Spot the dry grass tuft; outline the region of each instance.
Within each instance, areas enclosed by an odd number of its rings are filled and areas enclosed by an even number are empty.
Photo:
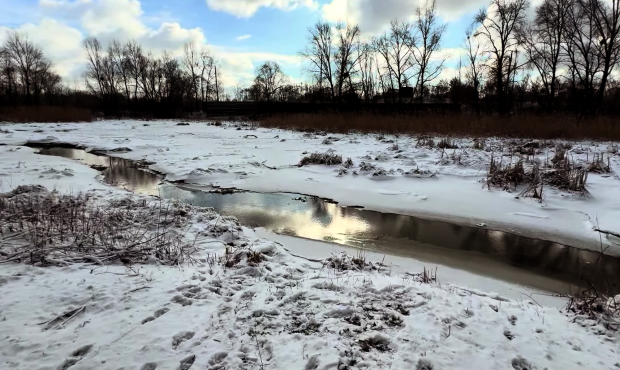
[[[5,121],[14,123],[31,122],[91,122],[92,118],[90,110],[86,109],[54,106],[32,106],[28,107],[8,107],[0,108],[0,121]]]
[[[587,171],[601,174],[602,173],[611,173],[610,160],[610,156],[608,156],[606,162],[603,153],[600,154],[595,154],[593,160],[588,167]]]
[[[455,141],[449,138],[443,138],[437,143],[437,147],[441,148],[442,149],[456,149],[459,147],[458,146]]]
[[[558,155],[559,151],[555,153],[558,158],[563,157],[560,159],[552,160],[553,164],[553,168],[543,173],[543,179],[547,184],[558,187],[560,189],[580,193],[584,195],[589,194],[586,188],[586,184],[588,175],[588,169],[580,168],[565,155]]]
[[[300,167],[307,165],[313,164],[326,165],[338,165],[343,163],[342,156],[334,154],[330,152],[324,153],[313,153],[309,155],[302,158],[298,165]]]
[[[519,159],[516,163],[510,163],[504,166],[501,161],[499,163],[494,156],[492,156],[487,175],[486,185],[489,189],[492,187],[499,187],[509,191],[515,190],[526,178],[525,169],[524,171],[523,161]]]
[[[434,140],[429,136],[419,136],[416,141],[416,147],[423,147],[434,148],[435,144]]]

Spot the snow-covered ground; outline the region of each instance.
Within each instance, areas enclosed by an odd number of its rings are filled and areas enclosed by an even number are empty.
[[[558,369],[611,368],[620,361],[616,334],[594,321],[582,319],[576,323],[555,308],[540,307],[528,299],[520,301],[480,295],[449,285],[424,284],[409,275],[388,276],[386,271],[340,271],[321,264],[293,257],[276,244],[254,238],[248,230],[242,237],[252,243],[254,251],[263,251],[267,260],[253,267],[244,260],[229,269],[218,264],[210,267],[205,253],[223,254],[222,243],[204,243],[204,263],[180,268],[148,265],[136,266],[132,270],[119,266],[101,267],[78,265],[63,267],[35,267],[24,265],[3,265],[0,269],[0,360],[2,369],[52,370],[61,369],[189,369],[180,363],[194,361],[191,369],[487,369]],[[85,307],[63,326],[61,320],[50,325],[42,324],[58,316]]]
[[[0,368],[17,369],[244,369],[555,369],[612,368],[620,363],[616,332],[606,329],[603,323],[566,313],[555,307],[542,306],[523,294],[519,300],[443,282],[441,269],[438,283],[423,283],[408,266],[382,266],[370,252],[364,264],[347,263],[348,270],[320,260],[330,256],[324,243],[310,242],[310,259],[291,255],[296,239],[282,236],[271,242],[270,235],[243,228],[242,232],[210,234],[220,221],[189,214],[187,239],[200,233],[198,264],[175,267],[149,264],[101,266],[78,263],[63,267],[40,267],[11,263],[0,263]],[[68,159],[37,156],[31,148],[19,146],[29,140],[51,139],[100,148],[128,147],[133,150],[121,156],[156,161],[154,168],[167,173],[173,179],[253,190],[302,192],[333,198],[341,202],[412,214],[425,214],[469,223],[486,222],[491,227],[533,228],[555,236],[565,232],[578,240],[592,240],[595,234],[583,213],[599,219],[601,227],[618,231],[618,201],[613,194],[619,183],[612,172],[611,177],[591,176],[590,199],[549,191],[546,208],[531,200],[514,199],[515,194],[480,189],[488,152],[468,150],[473,161],[465,166],[435,164],[442,155],[435,150],[416,148],[412,138],[393,138],[409,159],[374,160],[394,144],[379,142],[374,136],[348,135],[330,144],[322,144],[325,137],[305,137],[300,133],[261,129],[249,131],[194,124],[176,127],[174,122],[137,122],[107,121],[88,124],[10,125],[1,128],[11,131],[0,136],[0,167],[1,191],[6,192],[20,185],[40,184],[67,194],[90,190],[102,199],[122,196],[123,191],[100,184],[95,170]],[[422,179],[398,174],[379,176],[368,174],[337,176],[338,167],[293,167],[305,152],[324,151],[331,148],[359,165],[362,160],[387,169],[427,169],[439,172],[435,178]],[[232,241],[239,262],[225,266],[225,243]],[[62,321],[46,322],[68,312],[78,312],[62,326]],[[264,261],[248,261],[249,252],[263,252]],[[610,158],[613,169],[618,169],[617,157]]]
[[[519,191],[510,193],[499,189],[483,190],[483,180],[491,157],[503,156],[502,162],[517,161],[518,155],[509,153],[516,147],[509,140],[487,139],[483,145],[486,150],[473,149],[474,140],[464,138],[455,140],[460,149],[441,149],[416,146],[417,138],[355,134],[327,136],[271,129],[241,127],[234,123],[225,123],[221,128],[194,121],[189,126],[178,126],[176,121],[120,121],[65,124],[26,124],[5,126],[0,134],[0,144],[21,145],[28,141],[65,142],[83,145],[89,149],[130,148],[130,152],[112,154],[131,159],[146,159],[155,163],[151,168],[166,173],[168,180],[179,180],[202,185],[228,187],[261,192],[293,192],[334,199],[342,205],[356,205],[375,210],[448,220],[469,225],[484,223],[488,228],[513,232],[555,241],[586,249],[600,250],[600,235],[594,228],[620,234],[620,151],[616,142],[571,142],[570,157],[578,163],[590,163],[595,155],[603,154],[612,171],[608,174],[589,174],[587,187],[591,195],[586,197],[545,186],[545,198],[542,204],[531,198],[517,197]],[[354,166],[345,174],[341,174],[341,166],[296,166],[305,153],[329,151],[353,160]],[[605,233],[602,240],[609,254],[620,255],[620,239]],[[534,156],[544,163],[554,156],[554,143],[544,143]],[[359,170],[363,163],[377,168],[369,171]]]

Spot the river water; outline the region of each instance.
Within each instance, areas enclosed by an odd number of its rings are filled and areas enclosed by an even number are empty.
[[[236,192],[232,194],[211,193],[206,190],[181,184],[175,185],[162,181],[164,176],[138,168],[134,161],[101,155],[95,155],[79,149],[61,148],[43,148],[39,154],[59,156],[81,161],[87,164],[107,167],[102,172],[105,181],[112,185],[145,194],[158,195],[168,199],[176,199],[196,205],[212,207],[219,212],[235,216],[245,225],[264,228],[269,231],[287,235],[341,244],[387,254],[409,257],[456,268],[514,283],[565,294],[567,287],[585,286],[588,282],[601,289],[611,288],[614,293],[620,293],[620,259],[556,243],[478,227],[457,225],[452,223],[348,207],[342,207],[329,200],[289,193],[266,193]]]

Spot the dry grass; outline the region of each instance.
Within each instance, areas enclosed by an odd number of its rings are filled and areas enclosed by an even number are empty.
[[[303,157],[301,161],[299,162],[298,166],[301,167],[305,165],[315,164],[324,165],[337,165],[343,163],[342,156],[334,154],[329,151],[325,153],[313,153],[307,156]]]
[[[490,136],[505,137],[555,139],[581,139],[586,138],[606,140],[620,140],[620,125],[617,117],[605,116],[582,118],[564,114],[550,115],[522,115],[511,117],[486,116],[478,117],[466,114],[390,115],[353,114],[295,114],[266,117],[259,124],[265,127],[279,128],[306,131],[321,131],[343,133],[354,131],[370,133],[375,132],[397,134],[455,136],[492,137]]]
[[[526,180],[527,176],[524,169],[522,160],[520,158],[517,162],[504,165],[493,156],[489,165],[487,176],[486,185],[489,189],[492,187],[501,187],[505,190],[511,191],[516,189],[520,184]]]
[[[31,106],[29,107],[4,107],[0,108],[0,121],[13,122],[13,123],[30,122],[88,122],[92,121],[91,111],[87,109],[52,106]]]
[[[158,203],[149,203],[145,200],[135,200],[130,197],[112,201],[107,204],[95,201],[90,195],[80,194],[76,196],[52,194],[40,186],[19,186],[13,192],[0,194],[0,248],[4,257],[0,263],[13,262],[47,265],[66,265],[76,262],[92,262],[100,265],[119,262],[126,264],[158,262],[173,265],[192,261],[197,249],[193,243],[185,240],[180,228],[187,223],[189,216],[187,207]]]

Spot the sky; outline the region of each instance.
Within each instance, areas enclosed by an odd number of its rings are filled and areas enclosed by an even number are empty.
[[[392,19],[407,20],[413,17],[416,7],[425,0],[0,0],[0,43],[11,30],[17,30],[42,47],[67,85],[78,84],[83,78],[85,63],[82,41],[88,37],[98,37],[104,44],[113,39],[123,41],[136,40],[155,54],[167,50],[178,56],[182,54],[184,44],[191,41],[209,48],[220,59],[223,83],[228,86],[250,86],[257,67],[263,62],[269,60],[278,62],[292,82],[306,81],[308,77],[304,70],[304,64],[298,54],[305,46],[309,27],[320,20],[333,21],[346,21],[359,24],[363,38],[370,38],[384,32]],[[477,10],[488,5],[488,0],[437,0],[438,14],[447,27],[443,43],[443,55],[449,59],[442,77],[454,75],[463,43],[465,29],[470,25]]]

